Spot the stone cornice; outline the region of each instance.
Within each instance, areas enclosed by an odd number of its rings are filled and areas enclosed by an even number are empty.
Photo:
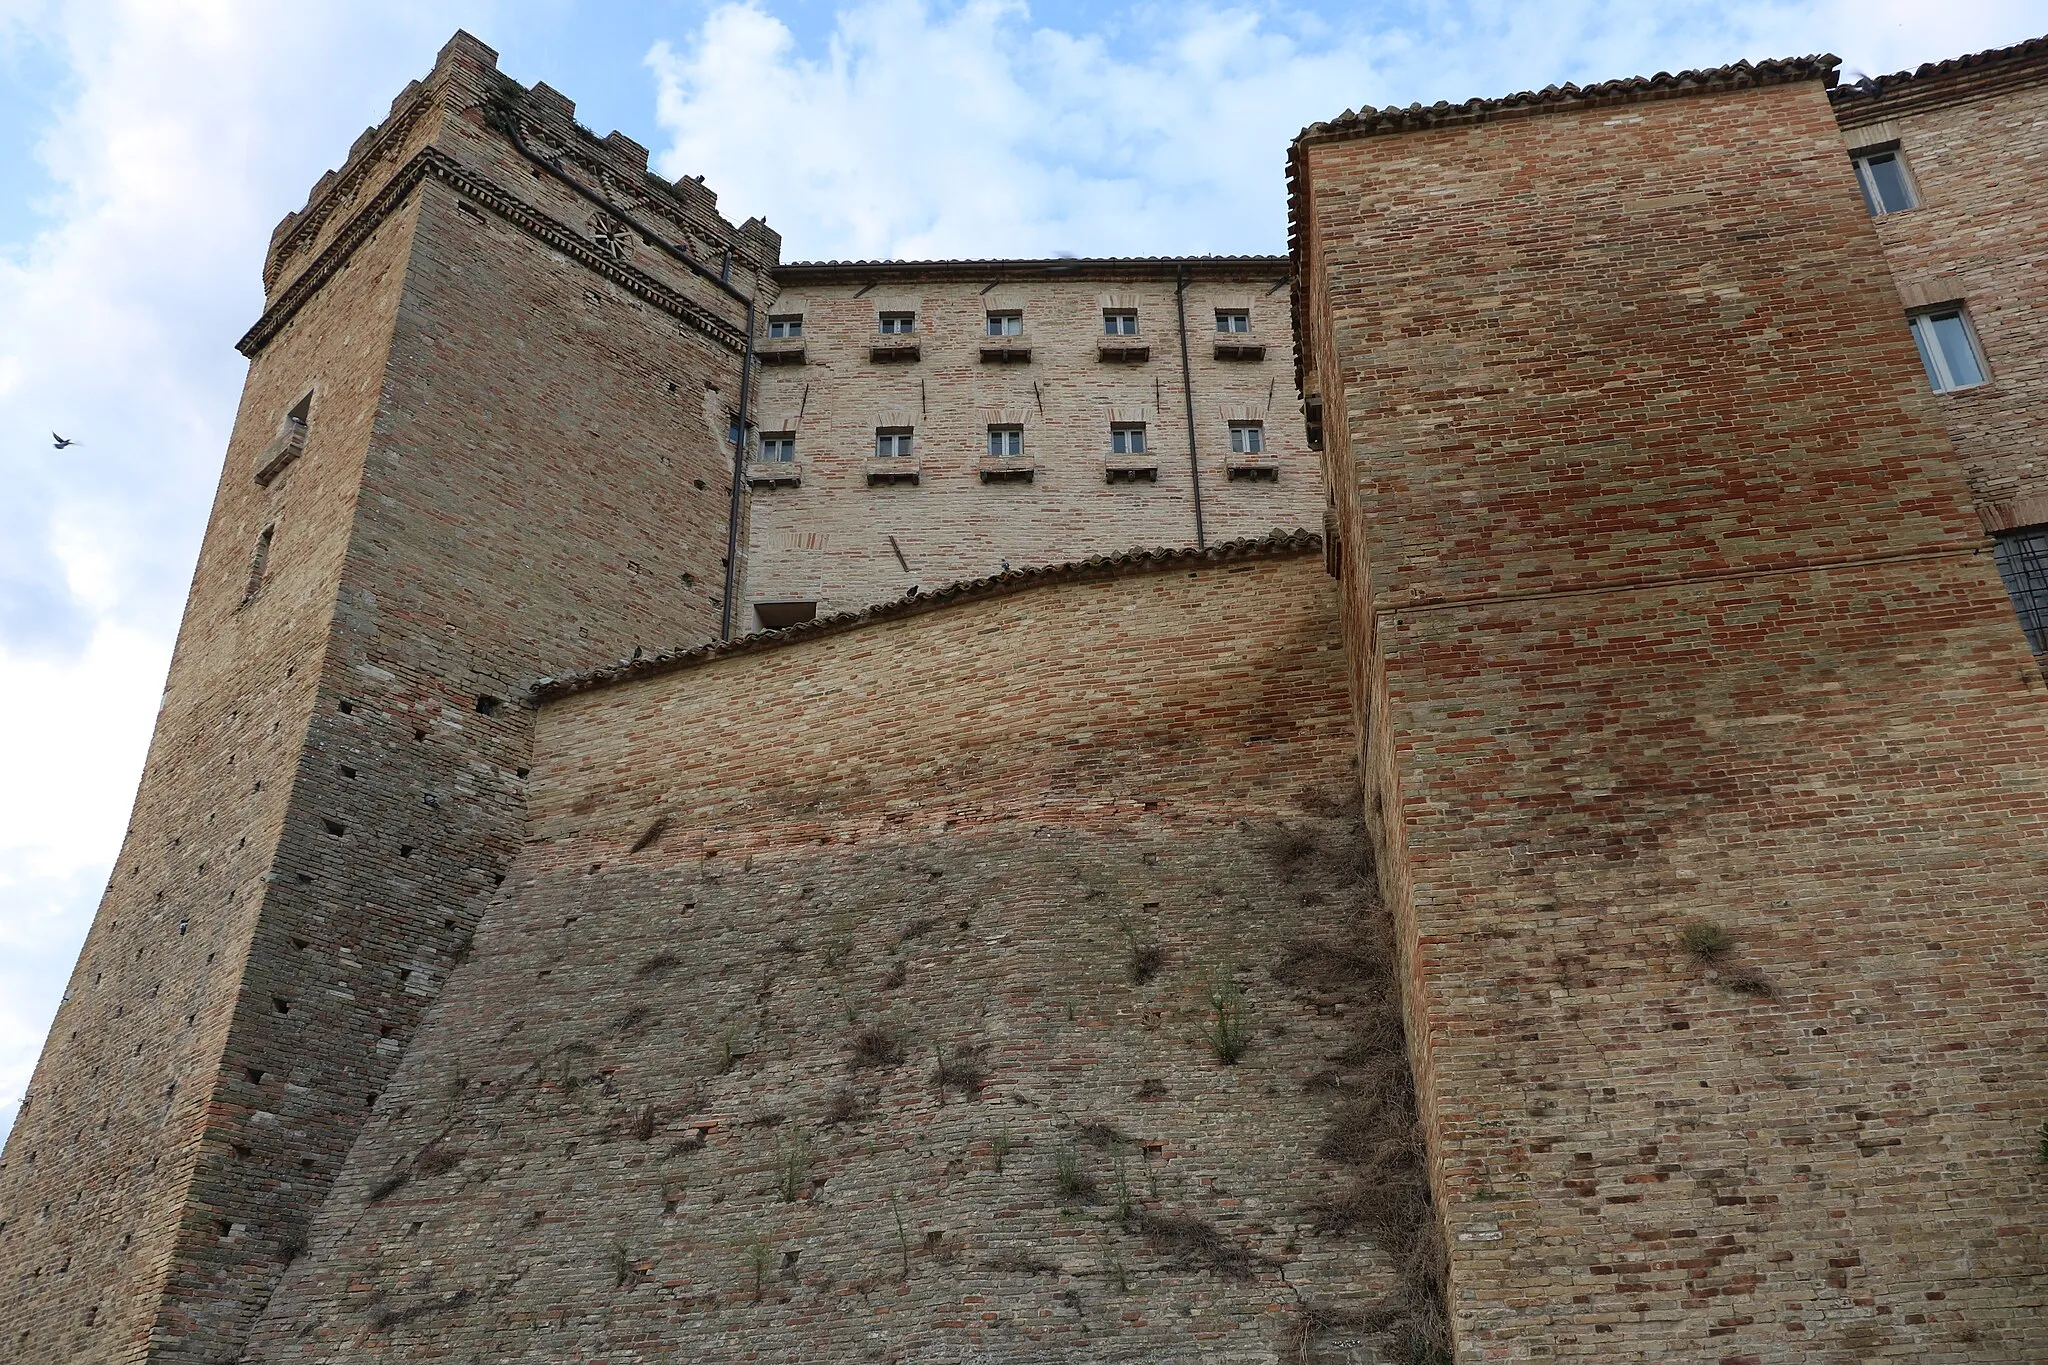
[[[1144,549],[1031,569],[1009,570],[984,578],[953,583],[930,592],[918,592],[856,611],[840,613],[786,628],[629,659],[567,677],[539,679],[531,689],[532,700],[543,703],[585,691],[701,665],[720,658],[774,648],[855,629],[874,622],[926,613],[964,602],[996,598],[1059,583],[1084,583],[1249,559],[1291,557],[1321,552],[1323,536],[1300,528],[1195,549],[1191,547]]]
[[[737,354],[745,350],[744,330],[637,269],[598,252],[581,236],[438,149],[429,146],[409,160],[374,197],[349,220],[313,262],[301,272],[237,343],[237,349],[252,359],[347,261],[422,180],[431,176],[569,258]]]

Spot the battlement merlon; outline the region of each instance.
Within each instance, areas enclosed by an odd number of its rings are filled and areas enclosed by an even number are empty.
[[[440,51],[427,78],[410,82],[393,102],[386,118],[357,137],[341,167],[322,174],[302,208],[284,216],[273,232],[263,267],[267,306],[275,306],[365,212],[377,207],[378,195],[431,148],[470,163],[483,129],[504,127],[511,115],[530,149],[566,178],[572,177],[687,252],[697,263],[728,276],[741,291],[774,291],[762,277],[779,261],[780,236],[756,218],[736,227],[717,211],[717,196],[696,177],[670,182],[648,170],[648,149],[618,130],[601,138],[575,120],[575,103],[541,82],[529,89],[498,72],[496,51],[465,31],[457,31]],[[472,168],[491,179],[491,166]],[[524,184],[503,187],[524,194]]]

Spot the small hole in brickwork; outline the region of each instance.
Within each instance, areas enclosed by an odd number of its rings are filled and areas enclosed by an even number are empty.
[[[346,833],[346,826],[334,820],[323,818],[322,823],[325,830],[330,836],[341,837]]]
[[[392,1036],[394,1027],[388,1024],[380,1025],[379,1034],[380,1038],[388,1038]]]
[[[437,808],[439,803],[438,795],[430,792],[423,795],[422,799],[423,805],[429,808]]]
[[[313,1158],[308,1157],[301,1158],[299,1163],[302,1169],[311,1170],[315,1167],[315,1162]]]
[[[365,1107],[373,1107],[378,1097],[374,1094],[370,1094],[365,1096]]]
[[[216,956],[216,952],[209,952],[206,957],[206,963],[210,965],[214,962]]]
[[[311,874],[303,873],[296,874],[298,884],[305,885],[311,884],[315,879]]]
[[[294,937],[291,940],[292,945],[295,950],[303,951],[309,947],[309,941],[302,938]]]
[[[478,695],[476,699],[475,708],[479,714],[489,716],[497,714],[503,705],[503,701],[495,697],[484,695]]]
[[[188,930],[188,920],[180,919],[177,931],[180,936],[184,936]]]
[[[233,1223],[227,1220],[220,1220],[216,1223],[219,1235],[224,1238],[230,1236],[233,1230]]]
[[[398,973],[398,981],[402,984],[408,983],[412,974],[411,969],[400,969]]]
[[[494,886],[501,886],[505,878],[503,873],[494,874],[493,882]]]
[[[414,853],[414,846],[410,845],[401,845],[399,851],[399,856],[403,858],[409,858]]]
[[[516,777],[520,779],[524,779],[528,777],[530,769],[526,767],[518,767],[515,772]]]
[[[264,1080],[265,1073],[261,1068],[249,1067],[245,1069],[248,1079],[253,1083],[260,1083]]]
[[[704,480],[700,479],[694,479],[693,482],[695,488],[700,491],[706,489],[706,484]]]
[[[282,997],[273,997],[273,1007],[276,1013],[280,1015],[290,1014],[290,1002]]]
[[[458,200],[457,205],[457,210],[480,222],[485,221],[485,216],[478,208],[466,201]]]
[[[444,929],[453,930],[457,927],[457,921],[453,919],[444,919]]]
[[[355,768],[347,765],[340,766],[340,774],[346,779],[352,780],[358,778],[358,773]]]
[[[234,1155],[239,1160],[248,1160],[253,1156],[252,1149],[246,1146],[237,1144],[233,1146]]]
[[[84,1325],[91,1326],[95,1324],[98,1311],[98,1307],[91,1307],[86,1310],[84,1318]]]
[[[339,710],[341,714],[352,714],[354,709],[351,701],[344,700],[339,703]]]
[[[427,736],[427,731],[423,728],[415,728],[413,738],[417,741],[424,741]]]

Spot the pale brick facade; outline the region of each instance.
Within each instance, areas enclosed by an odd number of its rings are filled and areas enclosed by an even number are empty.
[[[2041,469],[2043,42],[1835,91],[1824,60],[1346,117],[1295,144],[1289,257],[787,264],[762,223],[729,224],[702,183],[649,176],[643,147],[581,128],[559,93],[506,81],[486,46],[460,34],[273,238],[246,385],[130,831],[0,1168],[0,1357],[34,1362],[550,1358],[1155,1360],[1603,1359],[2034,1361],[2048,1355],[2040,1221],[2047,690],[1992,566],[2048,515]],[[1949,303],[1966,308],[1989,382],[1932,394],[1907,318]],[[1851,154],[1902,156],[1916,202],[1872,219]],[[1690,922],[1726,931],[1733,952],[1687,956]]]

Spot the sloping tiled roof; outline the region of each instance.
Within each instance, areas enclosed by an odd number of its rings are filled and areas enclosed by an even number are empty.
[[[856,611],[840,613],[777,630],[757,632],[737,638],[627,659],[570,676],[538,679],[530,690],[533,700],[544,702],[587,690],[695,666],[719,658],[773,648],[848,630],[868,623],[923,613],[963,602],[999,597],[1057,583],[1090,582],[1192,566],[1257,558],[1297,556],[1321,550],[1322,536],[1304,529],[1277,529],[1265,536],[1222,543],[1199,550],[1191,548],[1140,549],[1038,568],[1005,571],[996,575],[954,583],[929,592],[917,592]]]
[[[1060,257],[1045,259],[985,259],[802,261],[782,263],[772,271],[783,285],[814,281],[866,280],[881,277],[985,280],[992,277],[1028,278],[1068,276],[1095,278],[1170,277],[1185,268],[1191,275],[1213,277],[1286,272],[1288,258],[1283,255],[1201,255],[1193,256],[1105,257]]]
[[[2048,35],[2009,46],[1930,63],[1889,75],[1865,78],[1833,88],[1829,95],[1839,117],[1849,120],[1884,117],[1901,101],[1913,105],[1944,96],[1983,93],[1984,87],[2048,75]]]
[[[1300,389],[1307,359],[1302,343],[1302,236],[1305,226],[1305,149],[1322,143],[1535,115],[1572,109],[1655,100],[1715,91],[1815,80],[1834,86],[1839,59],[1831,54],[1752,62],[1742,61],[1714,68],[1618,79],[1583,87],[1568,84],[1491,99],[1475,98],[1456,105],[1443,100],[1426,107],[1417,102],[1404,108],[1362,107],[1305,127],[1290,144],[1287,163],[1290,303],[1295,335],[1296,385]]]

